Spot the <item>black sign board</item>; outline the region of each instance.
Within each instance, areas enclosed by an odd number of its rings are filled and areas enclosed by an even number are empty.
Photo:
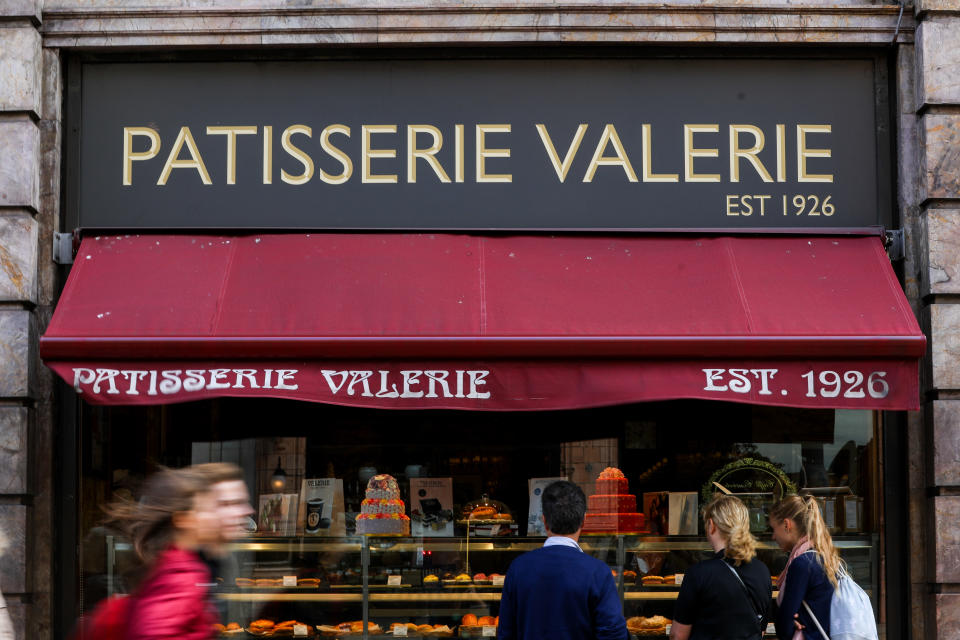
[[[77,188],[80,227],[92,228],[549,230],[842,229],[878,226],[887,201],[877,131],[873,59],[752,59],[423,59],[387,61],[89,63],[83,65]]]

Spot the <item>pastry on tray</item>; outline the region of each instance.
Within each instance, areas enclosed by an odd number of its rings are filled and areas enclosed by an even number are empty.
[[[641,581],[642,585],[660,585],[664,584],[664,580],[663,576],[653,575],[642,576]]]
[[[275,622],[265,619],[259,619],[250,623],[247,627],[247,633],[256,636],[268,636],[273,634],[275,625]]]
[[[429,574],[423,577],[423,583],[426,585],[435,585],[439,583],[439,577],[433,574]]]

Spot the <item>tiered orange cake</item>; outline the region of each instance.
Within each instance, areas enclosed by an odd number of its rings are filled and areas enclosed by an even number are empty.
[[[628,481],[619,469],[608,467],[601,473],[596,482],[596,494],[588,497],[588,506],[582,533],[631,533],[642,532],[645,528],[645,519],[642,513],[637,512],[636,496],[628,493]]]
[[[385,534],[394,534],[409,535],[410,527],[409,517],[405,515],[405,504],[400,498],[400,492],[396,481],[391,475],[381,474],[370,479],[366,492],[366,496],[361,505],[361,513],[356,517],[357,533],[370,535]]]

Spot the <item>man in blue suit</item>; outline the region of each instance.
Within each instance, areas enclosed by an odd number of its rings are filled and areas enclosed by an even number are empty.
[[[543,517],[548,537],[542,548],[521,555],[510,566],[503,586],[497,638],[505,640],[628,640],[628,635],[620,601],[610,568],[604,563],[584,553],[578,544],[586,509],[586,496],[577,485],[567,481],[557,481],[548,486],[542,494]]]

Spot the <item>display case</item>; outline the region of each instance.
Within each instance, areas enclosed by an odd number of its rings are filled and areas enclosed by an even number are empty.
[[[407,636],[424,637],[495,637],[503,579],[514,557],[542,546],[544,538],[502,537],[497,538],[360,536],[340,538],[294,537],[253,538],[232,544],[229,555],[220,560],[214,593],[222,624],[234,623],[244,630],[228,637],[293,636],[293,625],[275,633],[250,627],[257,620],[300,622],[304,637],[369,638]],[[670,620],[685,570],[713,553],[704,538],[691,536],[583,536],[580,547],[612,568],[626,618],[662,616]],[[878,535],[835,537],[834,542],[855,580],[865,589],[876,607]],[[110,537],[106,538],[110,589],[120,591],[124,589],[123,568],[132,564],[130,546]],[[782,570],[787,556],[770,540],[760,540],[757,554],[775,576]],[[643,584],[643,576],[670,577],[669,583]]]

